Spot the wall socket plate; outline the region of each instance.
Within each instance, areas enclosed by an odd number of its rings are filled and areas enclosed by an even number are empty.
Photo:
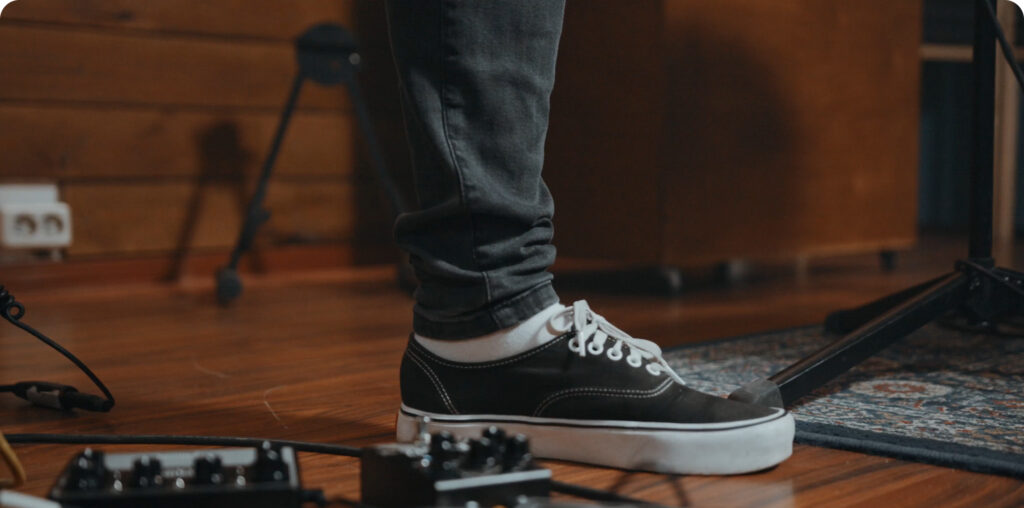
[[[57,186],[52,184],[18,184],[16,185],[0,185],[0,247],[11,249],[54,249],[70,246],[72,238],[72,224],[70,207],[65,203],[58,201]]]

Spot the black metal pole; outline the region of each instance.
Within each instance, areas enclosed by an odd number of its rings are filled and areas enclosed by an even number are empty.
[[[247,212],[237,241],[229,259],[228,267],[233,269],[237,267],[241,257],[250,247],[257,230],[268,217],[263,208],[263,204],[271,174],[305,79],[301,71],[296,74],[293,82],[269,150],[264,160],[260,175],[252,197],[247,208]]]
[[[769,378],[779,389],[783,404],[787,406],[893,343],[935,319],[965,300],[968,283],[967,276],[954,272],[941,279],[922,293],[898,305],[844,337],[833,342]]]
[[[994,10],[997,0],[975,0],[975,28],[973,53],[974,99],[974,131],[973,164],[970,175],[970,225],[969,258],[986,266],[994,266],[992,258],[993,218],[994,115],[995,105],[995,28],[989,18],[987,7],[983,2],[989,2]]]
[[[348,87],[351,100],[359,127],[363,134],[370,158],[376,170],[378,178],[391,202],[393,215],[397,216],[408,211],[409,207],[405,201],[393,177],[387,168],[384,157],[377,140],[365,101],[362,95],[358,81],[355,76],[354,71],[348,76],[345,82]]]

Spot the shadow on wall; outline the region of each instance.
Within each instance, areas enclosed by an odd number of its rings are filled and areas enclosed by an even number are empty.
[[[414,182],[409,149],[404,129],[397,75],[390,47],[384,2],[372,0],[357,0],[354,4],[354,32],[363,57],[359,77],[375,131],[388,168],[401,193],[409,203],[415,202]],[[393,245],[392,228],[392,216],[388,198],[375,173],[361,132],[353,130],[356,139],[357,154],[354,178],[369,184],[363,188],[370,190],[357,196],[356,217],[356,232],[357,242]],[[373,252],[363,253],[356,251],[356,262],[372,260],[361,258],[364,254],[372,256]]]
[[[721,22],[705,24],[706,18],[722,17],[715,7],[667,2],[628,3],[599,0],[589,4],[568,3],[554,91],[544,177],[556,199],[555,242],[563,258],[602,259],[635,266],[682,265],[723,261],[742,254],[753,254],[750,243],[765,244],[767,250],[783,228],[774,217],[791,216],[802,209],[798,183],[803,164],[792,98],[786,96],[772,63],[745,37],[730,37],[731,24]]]
[[[186,266],[187,256],[196,233],[197,222],[201,216],[205,191],[212,185],[233,187],[240,216],[244,216],[249,197],[245,178],[246,168],[252,160],[253,155],[242,146],[238,125],[231,121],[220,121],[198,132],[195,138],[200,156],[199,170],[193,183],[182,227],[173,251],[173,263],[167,276],[168,280],[179,280],[187,271]],[[259,255],[253,257],[259,267]]]
[[[717,252],[748,251],[751,243],[772,245],[775,236],[797,231],[790,221],[807,211],[799,198],[805,187],[800,184],[802,169],[799,124],[789,97],[781,89],[772,62],[759,55],[756,48],[738,42],[699,24],[689,24],[673,32],[669,45],[666,144],[664,180],[660,188],[677,195],[661,196],[670,222],[687,222],[676,229],[685,231],[694,248]],[[758,228],[759,215],[774,218],[770,227]]]

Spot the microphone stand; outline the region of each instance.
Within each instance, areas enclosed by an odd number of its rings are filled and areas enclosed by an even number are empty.
[[[216,272],[216,293],[218,301],[224,306],[239,297],[242,291],[242,284],[237,269],[241,257],[251,249],[253,240],[259,229],[270,217],[270,212],[263,206],[270,177],[281,145],[303,85],[307,79],[326,86],[342,84],[347,87],[358,125],[364,136],[372,163],[376,169],[378,178],[390,200],[392,211],[395,216],[407,209],[407,205],[386,166],[384,157],[373,131],[368,110],[355,77],[361,59],[354,38],[342,26],[331,24],[319,24],[310,28],[296,40],[298,67],[268,153],[266,157],[253,195],[248,205],[241,230],[227,265]]]

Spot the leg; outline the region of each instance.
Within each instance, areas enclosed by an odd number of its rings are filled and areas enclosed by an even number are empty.
[[[556,257],[551,243],[553,202],[540,176],[564,1],[522,2],[517,1],[447,2],[412,0],[388,2],[391,38],[403,95],[403,105],[415,169],[419,210],[400,216],[395,225],[396,240],[407,251],[420,281],[414,311],[414,330],[420,335],[443,339],[470,338],[513,326],[558,301],[547,269]]]
[[[855,330],[788,367],[766,380],[759,380],[744,386],[730,394],[729,399],[778,407],[786,407],[903,337],[909,334],[966,301],[970,287],[968,275],[954,272],[935,281],[930,281],[928,287],[919,290],[918,286],[889,297],[901,299],[896,305],[865,323]],[[912,290],[917,291],[911,296],[905,295]]]
[[[418,435],[418,420],[429,418],[428,430],[470,437],[493,425],[529,436],[534,455],[633,469],[679,473],[743,473],[770,467],[791,455],[793,417],[782,410],[731,401],[690,390],[665,361],[655,343],[631,337],[591,311],[584,300],[567,307],[558,305],[547,269],[555,257],[551,241],[552,200],[540,177],[556,53],[564,4],[560,1],[491,0],[474,2],[406,0],[389,3],[389,19],[417,180],[419,211],[401,216],[396,224],[396,239],[408,251],[421,284],[416,294],[414,333],[403,357],[400,374],[402,404],[396,424],[399,441],[409,441]]]

